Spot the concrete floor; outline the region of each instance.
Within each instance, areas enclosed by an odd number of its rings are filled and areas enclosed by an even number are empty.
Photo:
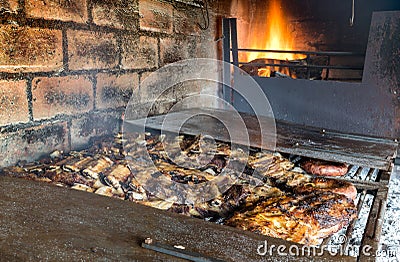
[[[0,177],[0,261],[181,261],[174,257],[142,248],[140,244],[148,236],[160,243],[171,245],[182,245],[189,251],[201,253],[209,257],[220,259],[226,261],[287,261],[295,259],[297,261],[329,261],[333,258],[328,252],[313,259],[309,256],[301,257],[282,256],[275,251],[271,254],[264,256],[257,255],[257,248],[267,240],[268,246],[288,243],[282,240],[270,238],[237,229],[183,216],[125,201],[104,197],[89,193],[54,186],[49,184],[8,177]],[[336,261],[353,261],[355,259],[335,256]]]

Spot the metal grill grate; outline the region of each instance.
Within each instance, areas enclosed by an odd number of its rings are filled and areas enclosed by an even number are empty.
[[[338,232],[327,238],[321,243],[319,247],[333,253],[337,253],[348,256],[357,257],[360,259],[370,258],[369,254],[370,250],[363,249],[366,245],[371,246],[371,250],[378,250],[381,235],[383,220],[386,208],[386,201],[388,190],[388,181],[389,173],[375,168],[362,167],[350,164],[348,173],[342,178],[335,178],[337,179],[351,182],[357,187],[357,195],[355,202],[357,209],[357,218],[352,221],[349,225],[343,228]],[[293,163],[297,164],[301,162],[302,156],[292,155],[289,158]]]

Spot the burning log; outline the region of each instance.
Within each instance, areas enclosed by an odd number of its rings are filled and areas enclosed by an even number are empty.
[[[241,66],[240,68],[248,74],[252,76],[276,77],[283,78],[289,78],[304,79],[317,80],[322,79],[322,74],[323,68],[308,67],[313,65],[318,66],[323,66],[327,65],[328,61],[327,57],[311,56],[307,59],[308,58],[293,60],[284,60],[276,59],[260,58],[253,60],[248,63]]]
[[[270,77],[285,78],[291,78],[290,76],[285,74],[278,71],[273,71],[272,73],[271,71]]]

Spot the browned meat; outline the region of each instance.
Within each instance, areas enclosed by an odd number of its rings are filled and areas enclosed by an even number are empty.
[[[355,200],[357,193],[357,189],[352,183],[331,178],[318,177],[314,177],[310,175],[300,173],[291,171],[287,171],[280,174],[277,178],[272,176],[272,184],[277,187],[281,188],[286,191],[298,194],[310,194],[317,191],[322,192],[330,192],[344,195],[350,199]]]
[[[54,172],[46,172],[45,177],[49,178],[52,181],[57,183],[61,183],[69,186],[73,186],[75,184],[81,184],[89,186],[93,186],[93,182],[85,178],[77,173],[61,172],[60,173]]]
[[[344,226],[348,224],[356,215],[356,209],[354,203],[343,195],[324,192],[317,192],[309,195],[297,196],[285,196],[272,198],[259,202],[248,209],[244,212],[236,212],[233,217],[228,220],[226,224],[232,226],[273,237],[280,238],[299,243],[309,245],[316,245],[321,243],[322,239],[338,231]]]
[[[357,195],[357,189],[352,183],[344,181],[338,181],[338,180],[319,177],[313,177],[309,183],[305,183],[300,185],[295,188],[295,192],[303,194],[311,193],[317,191],[331,192],[344,195],[350,199],[354,201]]]
[[[87,150],[58,155],[45,162],[27,164],[3,169],[2,174],[66,185],[72,188],[133,201],[156,208],[213,221],[223,222],[229,219],[227,224],[256,232],[305,244],[316,244],[320,239],[337,231],[352,219],[355,212],[353,201],[357,192],[355,187],[350,183],[291,171],[295,165],[281,154],[267,151],[253,152],[248,156],[241,148],[233,148],[228,144],[219,142],[214,146],[200,136],[192,137],[176,136],[178,137],[138,135],[126,141],[117,136],[116,141],[118,147],[104,140]],[[208,190],[214,194],[214,199],[202,203],[178,204],[188,196],[196,196],[198,192],[189,188],[176,196],[180,200],[159,198],[154,192],[166,193],[172,195],[174,189],[157,180],[160,175],[167,180],[187,185],[201,184],[209,181]],[[218,179],[222,173],[236,183],[224,192],[220,191]],[[142,157],[146,149],[154,162],[146,166]],[[125,141],[124,149],[120,148]]]
[[[348,165],[344,163],[338,163],[319,160],[310,159],[301,163],[301,167],[308,173],[315,175],[324,176],[344,176],[348,171]]]
[[[230,189],[221,195],[216,198],[206,202],[202,203],[198,203],[194,205],[179,205],[175,204],[168,210],[172,212],[194,217],[211,219],[215,220],[233,213],[240,206],[244,203],[244,201],[249,194],[250,193],[248,188],[238,185],[233,185]]]
[[[204,203],[198,203],[193,206],[183,205],[178,205],[174,204],[169,210],[169,211],[195,217],[213,219],[211,220],[216,220],[220,218],[225,218],[231,216],[235,211],[254,204],[260,200],[283,195],[284,193],[277,188],[264,185],[263,186],[251,187],[247,185],[234,185],[224,193],[218,197]]]

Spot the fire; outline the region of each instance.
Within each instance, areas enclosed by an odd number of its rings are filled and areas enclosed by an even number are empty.
[[[241,41],[242,37],[239,34],[239,45],[247,48],[269,50],[294,50],[294,38],[288,27],[288,22],[285,15],[282,10],[279,0],[272,0],[258,3],[253,11],[251,6],[238,6],[239,9],[243,8],[248,9],[251,17],[248,25],[245,25],[238,23],[238,32],[248,35],[244,37],[249,41]],[[263,58],[268,59],[268,63],[281,63],[282,61],[287,61],[306,58],[302,55],[289,53],[276,53],[254,52],[239,52],[239,60],[242,61],[250,62],[256,59]],[[268,67],[266,68],[259,69],[259,75],[266,76],[270,76],[271,71],[278,71],[285,74],[290,75],[288,67]],[[260,12],[258,10],[262,9],[266,8]],[[267,6],[265,6],[265,2],[267,2]]]

